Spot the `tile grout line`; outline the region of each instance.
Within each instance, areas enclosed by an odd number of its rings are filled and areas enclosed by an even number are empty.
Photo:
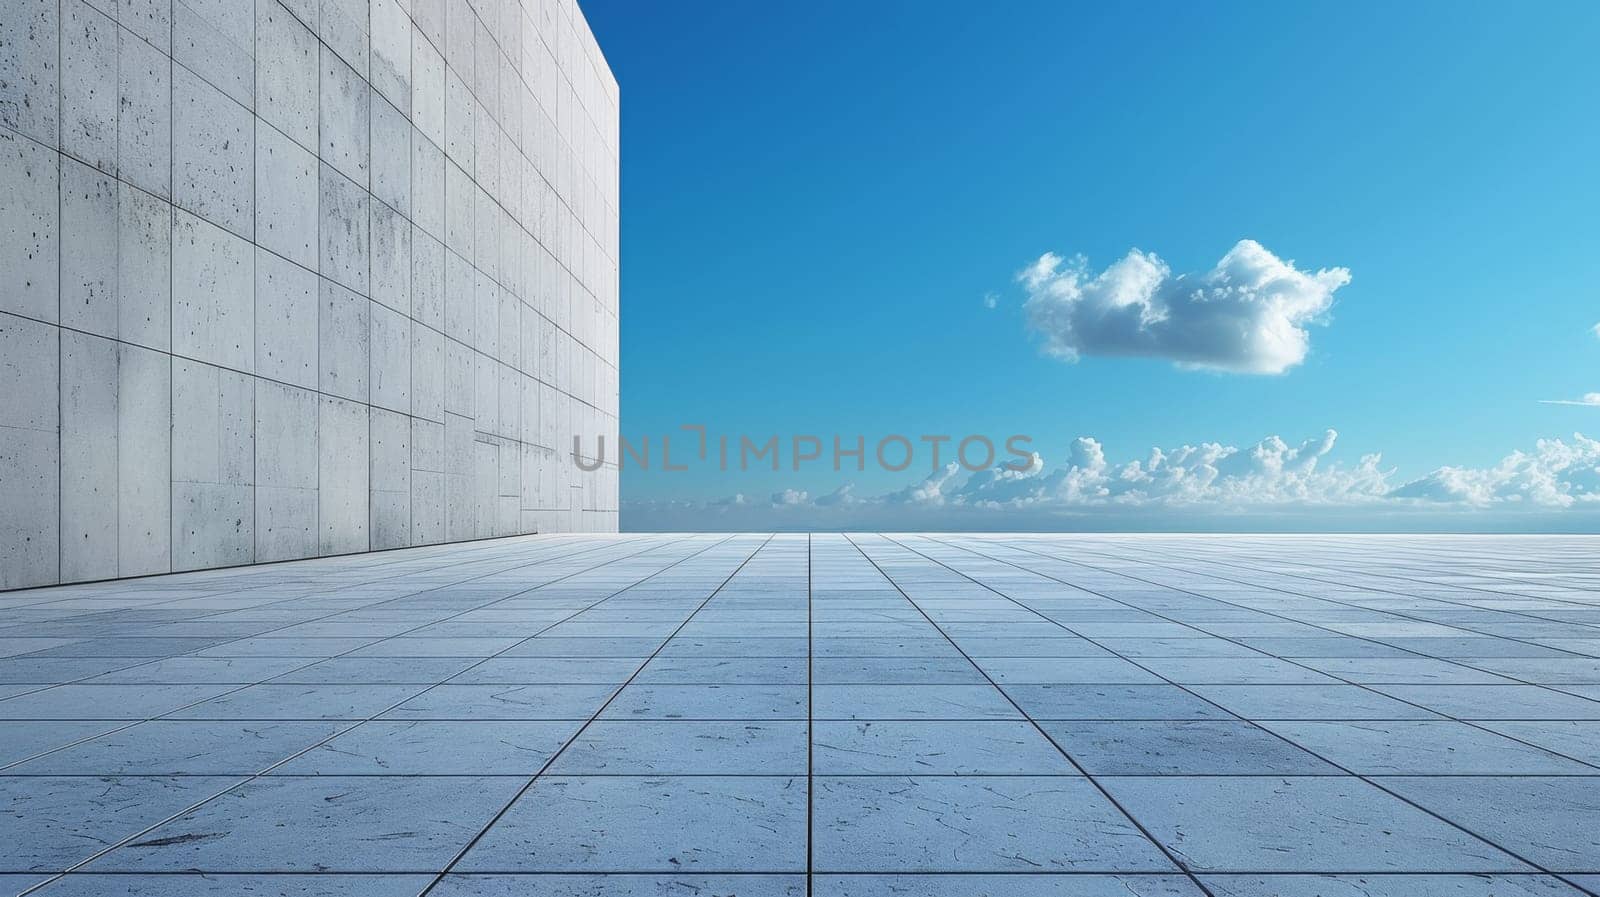
[[[266,776],[273,770],[306,754],[342,735],[395,709],[445,683],[441,682],[429,686],[394,703],[340,730],[316,743],[280,760],[257,772],[247,776],[212,795],[137,831],[96,852],[61,871],[52,875],[46,880],[35,884],[23,890],[19,897],[34,893],[43,888],[82,868],[95,860],[112,852],[128,844],[141,836],[169,823],[181,818],[203,806],[212,802],[244,785]],[[567,617],[541,629],[540,634],[560,624],[609,599],[619,592],[608,595],[591,605],[575,612]],[[689,538],[681,538],[664,543],[658,543],[626,557],[631,557],[648,552],[660,547],[677,545],[689,541]],[[727,541],[724,540],[678,560],[644,578],[647,579],[686,560]],[[570,576],[577,576],[598,569],[606,564],[601,564],[583,570]],[[531,590],[525,590],[489,603],[491,604],[510,599]],[[482,605],[445,618],[448,619],[477,610],[486,605]],[[510,650],[517,645],[512,645],[503,650]],[[483,659],[487,661],[499,653]],[[521,644],[529,639],[523,639],[516,644]],[[162,716],[184,709],[180,708]],[[231,775],[225,778],[236,778]],[[541,587],[551,583],[543,583]],[[238,689],[226,693],[231,694]],[[536,638],[538,634],[529,638]],[[152,721],[147,719],[143,722]]]
[[[1335,762],[1319,753],[1304,746],[1296,743],[1276,732],[1263,726],[1256,725],[1255,721],[1247,718],[1238,713],[1227,708],[1198,694],[1181,684],[1174,682],[1161,674],[1152,672],[1156,675],[1166,680],[1169,684],[1182,690],[1201,700],[1211,704],[1236,717],[1240,720],[1249,723],[1292,746],[1304,751],[1331,765],[1341,770],[1350,776],[1366,783],[1371,786],[1427,815],[1444,823],[1502,852],[1516,860],[1544,874],[1559,878],[1558,874],[1550,870],[1542,864],[1536,863],[1526,858],[1516,851],[1489,839],[1475,832],[1463,825],[1452,820],[1417,803],[1409,798],[1386,787],[1382,783],[1374,781],[1373,777],[1353,772],[1341,764]],[[967,574],[954,570],[936,559],[928,558],[938,564],[978,584],[1000,596],[1021,606],[1062,628],[1070,632],[1073,630],[1063,624],[1048,617],[1036,610],[1028,607],[1015,599],[1000,592],[993,587],[974,578]],[[1074,588],[1078,588],[1091,594],[1095,594],[1117,603],[1122,604],[1123,602],[1113,599],[1094,591],[1060,580],[1056,580]],[[1195,593],[1190,593],[1208,600],[1218,601],[1225,604],[1230,603],[1219,599],[1215,599],[1208,596],[1202,596]],[[1125,605],[1131,607],[1146,613],[1150,613],[1155,616],[1163,616],[1133,605]],[[1015,564],[1010,565],[1025,570],[1036,575],[1044,575]],[[988,557],[970,549],[960,549],[985,557]],[[949,544],[937,539],[929,539],[940,544]],[[1585,889],[1581,889],[1588,893],[1593,894],[1594,892]],[[1230,640],[1220,636],[1214,636],[1226,640]],[[1421,708],[1420,705],[1412,705],[1417,706],[1421,709],[1427,710],[1427,708]],[[1045,574],[1046,578],[1054,579],[1054,577],[1050,577]],[[999,561],[999,563],[1010,563],[1005,561]],[[1357,683],[1345,683],[1347,684],[1358,685]],[[1276,658],[1282,660],[1287,660],[1284,658]],[[1041,556],[1050,557],[1047,554]],[[1180,624],[1188,626],[1192,624]],[[1587,778],[1585,777],[1579,776],[1579,778]],[[1100,569],[1096,568],[1091,567],[1091,569]],[[1375,693],[1382,694],[1380,691]],[[1274,778],[1279,776],[1270,776]],[[1561,880],[1566,881],[1563,877]],[[1175,620],[1171,622],[1179,622]],[[907,549],[914,551],[914,549]]]
[[[548,771],[573,743],[577,741],[594,722],[683,629],[763,548],[773,540],[770,534],[763,543],[755,548],[658,646],[623,683],[616,687],[611,694],[589,717],[539,768],[525,783],[473,837],[456,853],[421,891],[417,897],[427,897],[445,878],[451,871]],[[737,537],[731,535],[711,547],[719,547]]]
[[[6,769],[26,763],[31,763],[37,759],[68,748],[73,748],[94,740],[103,739],[107,736],[113,736],[119,732],[123,732],[145,723],[152,723],[152,721],[159,721],[176,713],[180,713],[203,704],[229,696],[261,684],[266,684],[283,676],[287,676],[310,667],[320,664],[326,660],[333,660],[356,651],[361,651],[366,648],[370,648],[371,644],[377,644],[381,643],[389,638],[398,638],[398,636],[385,636],[368,644],[364,644],[332,656],[324,657],[315,657],[310,660],[309,664],[302,664],[292,670],[285,670],[285,672],[272,676],[267,676],[266,680],[253,681],[255,683],[246,683],[238,684],[238,688],[231,688],[209,697],[204,697],[185,704],[154,716],[147,716],[141,720],[107,720],[107,723],[126,723],[125,726],[115,726],[106,731],[98,732],[92,736],[86,736],[76,740],[67,744],[57,745],[49,750],[44,750],[34,755],[19,759],[15,759],[9,763],[0,764],[0,774],[5,774]],[[512,569],[516,569],[520,566],[526,566],[526,564],[518,564],[512,568],[507,568],[507,571],[495,571],[487,572],[479,576],[469,577],[439,587],[429,588],[420,592],[414,592],[409,595],[395,596],[395,598],[387,598],[368,604],[363,604],[357,608],[345,608],[338,611],[334,611],[319,617],[312,617],[312,619],[300,620],[275,628],[275,630],[267,630],[267,632],[281,632],[287,628],[297,627],[315,622],[344,614],[351,611],[364,611],[369,608],[375,608],[391,601],[403,600],[418,595],[426,595],[427,592],[437,592],[438,588],[450,588],[490,576],[497,576]],[[135,664],[105,673],[96,673],[96,675],[84,676],[79,680],[75,680],[70,683],[58,683],[61,684],[89,684],[82,680],[92,680],[111,673],[120,673],[149,665],[156,664],[165,660],[183,659],[195,653],[190,651],[190,654],[170,654],[170,656],[160,657],[155,657],[140,664]],[[256,633],[256,635],[251,635],[239,636],[233,640],[220,641],[222,643],[214,644],[208,648],[198,648],[194,651],[207,651],[211,648],[217,648],[223,644],[231,644],[237,641],[247,641],[253,638],[262,638],[262,633]],[[38,692],[48,691],[52,688],[58,688],[58,686],[45,686],[47,688],[37,689],[10,697],[23,697],[29,694],[38,694]],[[555,561],[566,560],[587,552],[575,552],[570,555],[564,555],[559,558],[548,558]],[[285,603],[285,601],[296,601],[303,596],[293,596],[293,598],[286,598],[282,601],[275,601],[271,604]],[[128,684],[156,684],[154,683],[125,683]],[[426,683],[397,683],[400,684],[428,684]],[[55,721],[78,721],[76,720],[52,720]],[[408,630],[408,632],[414,632],[414,628],[422,628],[413,626],[413,630]],[[479,608],[473,608],[466,612],[474,611]],[[124,684],[122,683],[101,683],[104,684]],[[177,683],[180,684],[196,684],[194,683]],[[544,561],[536,561],[536,563],[544,563]],[[435,622],[443,622],[443,620],[435,620]],[[652,549],[646,547],[646,552]],[[23,721],[14,719],[9,721]],[[93,720],[81,720],[84,721],[95,721]],[[435,625],[433,624],[423,624],[426,625]],[[4,705],[1,701],[0,705]]]
[[[1147,842],[1163,855],[1167,861],[1207,897],[1214,897],[1213,892],[1163,843],[1119,801],[1067,751],[979,665],[966,652],[881,566],[847,533],[844,538],[869,562],[882,578],[897,590],[950,644],[975,669],[987,680],[988,684],[1016,710],[1078,773],[1087,782],[1119,813],[1140,832]],[[881,534],[875,534],[880,538],[895,544],[893,539]]]

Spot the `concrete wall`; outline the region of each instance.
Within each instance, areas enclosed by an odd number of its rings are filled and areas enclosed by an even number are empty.
[[[573,0],[3,0],[0,4],[0,586],[11,587],[152,573],[543,531],[615,531],[618,498],[615,466],[586,474],[571,459],[573,433],[615,444],[618,404],[618,88]]]

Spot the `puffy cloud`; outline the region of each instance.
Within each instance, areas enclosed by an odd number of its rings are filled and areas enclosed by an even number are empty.
[[[1343,267],[1304,272],[1252,240],[1241,240],[1208,272],[1175,275],[1160,257],[1135,249],[1100,273],[1093,273],[1082,256],[1069,260],[1048,252],[1017,275],[1028,295],[1024,308],[1030,327],[1042,335],[1045,352],[1070,361],[1085,355],[1156,357],[1170,360],[1181,366],[1241,373],[1280,374],[1304,360],[1311,346],[1307,326],[1322,321],[1332,305],[1334,292],[1350,282],[1350,272]]]
[[[1521,505],[1549,508],[1569,508],[1587,503],[1600,502],[1600,442],[1575,433],[1571,444],[1558,439],[1539,440],[1531,453],[1515,451],[1492,468],[1479,469],[1444,466],[1421,478],[1404,484],[1389,493],[1391,498],[1462,504],[1470,506]]]
[[[1585,394],[1581,398],[1574,400],[1563,400],[1559,399],[1551,400],[1540,400],[1544,404],[1588,406],[1600,406],[1600,392],[1590,392]]]
[[[987,292],[982,298],[982,304],[985,309],[995,309],[998,304],[998,295],[993,292]]]
[[[1112,461],[1100,441],[1084,436],[1071,442],[1062,465],[1052,470],[1037,452],[1021,471],[1002,466],[970,473],[952,463],[905,487],[861,497],[849,483],[821,496],[793,489],[775,493],[767,506],[751,503],[742,495],[706,502],[625,502],[625,526],[648,529],[703,528],[708,525],[735,528],[1023,529],[1216,528],[1248,522],[1266,528],[1371,527],[1402,530],[1416,520],[1438,528],[1458,528],[1470,520],[1512,521],[1502,515],[1571,514],[1576,508],[1600,513],[1600,442],[1576,433],[1570,440],[1540,439],[1531,451],[1515,451],[1490,468],[1441,467],[1424,476],[1403,482],[1372,453],[1345,464],[1330,460],[1338,437],[1332,429],[1293,444],[1274,435],[1242,448],[1215,442],[1152,449],[1141,457]]]

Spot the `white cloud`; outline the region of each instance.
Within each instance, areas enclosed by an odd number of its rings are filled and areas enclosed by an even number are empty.
[[[1600,337],[1600,323],[1598,323],[1593,326],[1592,331],[1598,339]]]
[[[1039,528],[1213,528],[1231,521],[1255,521],[1267,529],[1290,521],[1295,529],[1378,521],[1382,528],[1405,528],[1407,520],[1429,520],[1448,530],[1470,520],[1509,520],[1503,514],[1600,512],[1600,442],[1576,433],[1570,440],[1540,439],[1531,452],[1515,451],[1490,468],[1441,467],[1424,476],[1403,482],[1372,453],[1349,464],[1330,461],[1338,434],[1331,430],[1293,444],[1273,435],[1245,448],[1211,442],[1152,450],[1142,457],[1113,462],[1099,441],[1083,436],[1070,444],[1064,464],[1052,470],[1037,452],[1020,472],[1001,466],[969,474],[953,463],[905,487],[872,496],[858,496],[850,484],[816,497],[795,489],[775,493],[769,505],[756,505],[739,496],[707,502],[627,502],[625,524],[633,528],[827,528],[950,529]]]
[[[982,299],[983,308],[992,310],[996,308],[998,304],[998,296],[993,292],[987,292]]]
[[[1390,492],[1392,498],[1452,503],[1476,507],[1503,505],[1522,505],[1546,508],[1567,508],[1600,502],[1600,442],[1575,433],[1571,445],[1559,439],[1540,439],[1531,453],[1515,451],[1492,468],[1482,469],[1442,467],[1422,478],[1407,483]]]
[[[1209,272],[1175,275],[1160,257],[1135,249],[1097,275],[1082,256],[1069,260],[1048,252],[1016,276],[1029,295],[1024,307],[1030,327],[1043,336],[1045,352],[1070,361],[1084,355],[1135,356],[1167,359],[1185,367],[1254,374],[1280,374],[1304,360],[1311,346],[1307,326],[1322,321],[1332,305],[1334,292],[1351,281],[1346,268],[1321,269],[1311,274],[1274,255],[1254,240],[1240,240]]]
[[[1543,404],[1589,406],[1600,406],[1600,392],[1591,392],[1584,394],[1581,398],[1574,400],[1563,400],[1559,399],[1551,400],[1540,400]]]

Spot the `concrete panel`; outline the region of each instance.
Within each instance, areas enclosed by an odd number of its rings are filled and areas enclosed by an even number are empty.
[[[117,157],[118,49],[118,29],[115,22],[81,0],[63,0],[61,10],[61,143],[64,150],[100,170],[115,174]]]
[[[254,555],[254,379],[247,375],[196,362],[174,359],[172,375],[172,554],[174,570],[194,569],[252,562]]]
[[[453,339],[470,346],[477,346],[474,336],[476,314],[476,274],[470,263],[458,254],[447,248],[445,252],[444,279],[444,332]]]
[[[477,432],[496,435],[500,432],[499,417],[500,413],[498,363],[482,353],[473,353],[474,382],[474,416]]]
[[[311,389],[319,387],[318,353],[319,349],[319,279],[316,274],[264,250],[257,249],[255,277],[255,372],[261,376]]]
[[[476,190],[470,178],[456,162],[447,159],[445,163],[444,198],[444,241],[447,247],[463,258],[470,261],[473,257],[474,220],[473,215]]]
[[[24,138],[0,129],[0,269],[6,272],[7,287],[0,291],[0,310],[47,321],[58,321],[59,287],[59,154]],[[8,3],[5,8],[9,11],[15,5]]]
[[[256,72],[258,95],[257,116],[305,148],[315,150],[318,146],[320,46],[313,32],[275,0],[259,0],[256,4]]]
[[[0,33],[7,37],[0,45],[0,124],[50,147],[58,146],[58,114],[60,106],[59,51],[60,0],[9,0],[0,5]]]
[[[0,426],[38,430],[56,434],[59,421],[58,371],[59,362],[57,330],[51,326],[0,312],[0,395],[7,399],[0,403]]]
[[[442,241],[445,234],[445,214],[446,198],[445,171],[446,161],[440,148],[426,137],[414,131],[412,137],[412,209],[415,223],[421,228]]]
[[[320,270],[323,275],[363,295],[369,292],[370,237],[369,210],[370,194],[325,164],[320,167],[319,237],[320,241]]]
[[[319,0],[318,34],[345,62],[366,78],[369,66],[370,28],[370,13],[367,0]]]
[[[60,403],[61,423],[61,510],[61,577],[71,580],[114,578],[118,571],[118,406],[119,384],[117,344],[111,340],[64,329],[61,333]]]
[[[253,563],[254,490],[250,485],[176,482],[172,486],[172,543],[173,569],[178,571]]]
[[[363,404],[324,396],[320,399],[319,460],[319,554],[336,554],[368,550],[369,466],[368,441],[368,407]]]
[[[369,119],[370,87],[354,69],[327,46],[322,46],[321,51],[320,111],[320,157],[346,177],[365,188],[368,183],[369,157]]]
[[[497,446],[491,442],[477,441],[474,445],[473,485],[474,489],[474,533],[479,539],[496,535],[496,522],[498,515],[498,471],[499,455]]]
[[[172,255],[173,279],[172,315],[173,351],[177,354],[240,371],[252,371],[254,354],[254,249],[247,241],[213,224],[180,210],[175,212]]]
[[[320,282],[319,332],[320,388],[323,393],[365,403],[368,399],[371,303],[368,299],[323,278]]]
[[[473,345],[480,352],[496,359],[500,358],[499,348],[501,335],[499,331],[499,311],[500,291],[497,284],[486,274],[480,270],[475,272],[474,301],[473,308],[474,314]]]
[[[156,350],[167,351],[171,343],[172,249],[172,210],[168,202],[122,182],[118,195],[118,235],[116,292],[117,300],[117,334],[121,340]]]
[[[371,139],[372,195],[405,216],[409,216],[411,211],[411,140],[413,128],[402,112],[380,97],[375,97],[372,102]]]
[[[445,505],[445,476],[442,472],[413,470],[412,475],[411,512],[412,531],[411,536],[413,546],[446,542]]]
[[[435,145],[441,145],[444,139],[445,117],[445,65],[442,57],[433,44],[428,41],[418,27],[412,34],[412,70],[411,118],[416,128]]]
[[[435,47],[445,47],[446,9],[446,0],[412,0],[412,16],[416,29]]]
[[[61,276],[60,320],[63,325],[114,338],[118,334],[119,312],[117,290],[119,283],[118,268],[119,190],[113,177],[73,159],[63,157],[61,174]]]
[[[411,344],[411,320],[404,315],[376,303],[371,303],[370,370],[370,404],[404,414],[410,412]]]
[[[468,347],[447,337],[445,347],[446,355],[444,404],[446,412],[470,417],[474,414],[475,370],[475,353]]]
[[[254,37],[255,17],[253,4],[229,0],[173,0],[173,57],[181,65],[194,72],[242,106],[250,107],[254,100]]]
[[[419,227],[412,226],[412,261],[410,314],[419,322],[441,333],[445,331],[445,250],[442,244]]]
[[[248,110],[185,68],[173,68],[173,123],[174,201],[178,206],[246,238],[253,231],[254,118]]]
[[[472,61],[467,61],[464,66],[447,57],[447,66],[445,76],[445,134],[442,146],[448,160],[469,177],[474,170],[475,149],[473,145],[476,103],[469,89],[460,76],[461,71],[471,72]]]
[[[381,202],[373,202],[370,206],[372,252],[371,263],[371,298],[403,315],[411,315],[412,225],[404,215]]]
[[[313,153],[272,127],[259,128],[255,160],[255,231],[257,244],[314,271],[318,266],[319,189],[319,165]]]
[[[398,0],[370,0],[371,37],[370,80],[374,89],[402,111],[409,111],[411,101],[412,41],[412,25],[406,10]]]
[[[410,420],[407,416],[374,408],[371,412],[370,427],[370,526],[372,549],[381,549],[402,547],[411,543],[410,507],[411,474],[410,465]]]
[[[411,322],[411,355],[410,414],[436,422],[443,422],[446,363],[445,336],[419,323]]]
[[[254,379],[247,375],[197,362],[174,359],[172,372],[172,475],[174,482],[216,483],[234,485],[252,485],[254,465]]]
[[[171,358],[164,353],[124,343],[119,348],[117,446],[118,576],[130,576],[164,572],[171,569],[170,528],[171,504]]]
[[[119,100],[117,106],[117,173],[121,179],[159,197],[170,198],[172,162],[171,92],[172,62],[164,52],[124,29],[119,35],[118,56]],[[131,15],[132,5],[122,9],[124,20]]]
[[[57,432],[0,425],[0,587],[13,588],[49,584],[59,581],[59,442]],[[0,341],[8,324],[0,319]]]
[[[256,381],[256,467],[255,548],[257,562],[314,556],[319,548],[317,523],[319,466],[318,448],[319,400],[315,391],[260,380]]]
[[[412,544],[428,544],[445,541],[446,535],[445,474],[445,450],[446,428],[444,424],[412,418],[410,439],[411,471],[411,504]]]
[[[114,3],[107,2],[106,7],[115,7],[119,23],[133,35],[143,40],[164,55],[171,55],[172,12],[173,0],[118,0]]]

